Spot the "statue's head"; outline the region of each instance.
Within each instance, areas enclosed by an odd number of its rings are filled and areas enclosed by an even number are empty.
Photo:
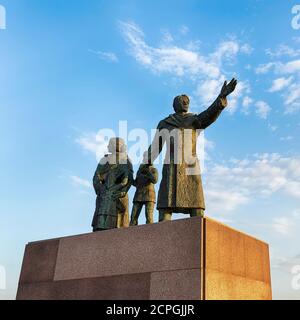
[[[113,154],[118,153],[122,153],[126,152],[126,146],[125,141],[121,138],[115,137],[110,139],[108,147],[108,151]]]
[[[176,97],[175,96],[173,103],[173,107],[176,113],[184,113],[188,112],[189,108],[190,99],[189,98],[187,95],[181,95]]]

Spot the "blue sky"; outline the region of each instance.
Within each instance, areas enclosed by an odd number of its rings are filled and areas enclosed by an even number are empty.
[[[118,129],[119,121],[127,121],[129,129],[142,128],[150,132],[162,118],[172,113],[172,98],[186,92],[191,98],[192,112],[199,112],[208,106],[218,94],[223,80],[236,76],[240,82],[236,94],[231,98],[229,107],[215,124],[206,130],[206,152],[204,177],[207,215],[266,241],[271,245],[273,298],[300,298],[300,290],[293,290],[291,268],[300,264],[300,156],[299,152],[300,110],[300,31],[292,28],[292,7],[298,2],[285,0],[205,1],[194,0],[182,1],[108,1],[18,0],[12,1],[0,0],[0,4],[6,8],[6,30],[0,30],[0,196],[0,264],[7,269],[7,290],[0,290],[0,298],[14,298],[25,244],[30,241],[89,232],[95,198],[90,182],[97,164],[97,156],[105,148],[98,131],[103,128]]]

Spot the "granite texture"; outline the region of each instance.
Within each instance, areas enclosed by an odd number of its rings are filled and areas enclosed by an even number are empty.
[[[211,219],[195,217],[187,219],[106,231],[31,243],[26,246],[18,290],[17,299],[64,300],[88,299],[97,300],[133,300],[137,299],[150,300],[214,300],[261,299],[259,300],[272,299],[269,254],[269,246],[263,242]]]
[[[269,249],[268,244],[254,238],[231,228],[211,219],[204,219],[204,236],[203,240],[205,249],[204,256],[205,281],[204,288],[204,298],[208,300],[223,299],[229,300],[244,299],[272,299],[269,254]]]
[[[189,269],[185,270],[180,270],[159,272],[155,272],[151,273],[151,277],[150,298],[152,300],[200,300],[201,286],[201,277],[199,269]]]
[[[34,283],[27,283],[20,286],[17,297],[18,300],[122,300],[126,299],[131,300],[136,300],[140,299],[144,300],[148,300],[150,296],[150,274],[132,274],[130,275],[124,275],[109,277],[92,278],[72,280]]]
[[[53,281],[55,271],[57,254],[59,245],[59,240],[46,240],[48,241],[37,242],[26,245],[24,256],[20,278],[20,283],[33,283],[38,282]]]
[[[150,225],[136,226],[125,229],[119,229],[73,237],[63,238],[60,242],[55,273],[54,281],[94,277],[101,277],[124,274],[153,272],[170,270],[200,268],[200,232],[201,218],[188,219],[166,222]]]

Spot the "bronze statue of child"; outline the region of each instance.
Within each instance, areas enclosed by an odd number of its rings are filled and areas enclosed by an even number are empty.
[[[145,164],[141,165],[137,173],[136,179],[132,182],[136,189],[135,195],[133,201],[133,205],[130,225],[133,226],[138,225],[138,219],[142,209],[144,205],[145,207],[146,224],[150,224],[153,223],[153,214],[154,208],[156,201],[156,195],[154,186],[158,180],[158,172],[156,168],[152,165]]]

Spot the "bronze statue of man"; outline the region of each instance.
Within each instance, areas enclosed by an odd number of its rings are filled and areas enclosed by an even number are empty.
[[[159,221],[171,220],[172,213],[179,213],[190,214],[190,216],[204,216],[205,205],[199,163],[196,152],[196,144],[198,136],[201,130],[205,129],[212,124],[216,120],[227,105],[227,96],[233,92],[237,84],[237,79],[232,79],[230,83],[225,82],[218,97],[210,107],[202,113],[198,114],[189,113],[189,98],[185,95],[178,96],[174,99],[173,106],[175,113],[162,120],[158,125],[155,137],[147,152],[145,151],[143,164],[152,164],[162,151],[164,144],[166,144],[166,154],[164,162],[162,177],[158,195],[157,208],[159,211]]]
[[[153,166],[147,165],[142,165],[139,169],[137,173],[136,179],[134,180],[133,184],[136,188],[136,190],[133,201],[133,205],[130,224],[132,226],[138,225],[138,220],[141,211],[144,205],[145,207],[146,224],[153,224],[153,213],[156,200],[155,188],[154,187],[158,180],[158,173],[157,169]]]
[[[133,182],[133,170],[131,162],[127,155],[125,142],[120,138],[111,138],[108,147],[109,154],[105,155],[100,161],[96,170],[93,180],[94,189],[97,195],[96,203],[96,207],[92,223],[93,231],[98,231],[129,226],[129,210],[128,197],[127,193]]]

